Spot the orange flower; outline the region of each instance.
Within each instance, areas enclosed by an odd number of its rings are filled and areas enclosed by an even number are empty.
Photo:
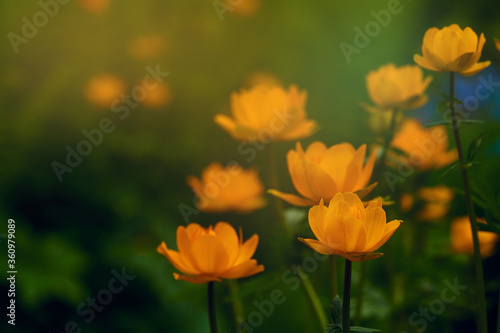
[[[393,63],[381,67],[376,71],[371,71],[366,77],[367,88],[371,99],[380,109],[384,110],[397,108],[402,109],[409,110],[418,108],[422,106],[427,102],[428,98],[425,92],[433,77],[427,76],[424,81],[422,69],[415,65],[408,65],[397,68]]]
[[[287,155],[288,169],[293,183],[296,189],[304,198],[291,194],[283,193],[276,190],[269,190],[270,193],[296,206],[309,206],[316,205],[322,200],[329,202],[338,192],[352,192],[364,190],[370,179],[373,169],[376,156],[376,152],[372,153],[365,165],[366,144],[361,146],[356,150],[350,143],[342,143],[327,148],[322,142],[316,141],[309,145],[304,153],[301,143],[296,143],[296,150],[290,150]],[[370,189],[376,186],[372,184]]]
[[[396,148],[406,153],[409,156],[395,156],[395,154],[390,154],[390,156],[402,163],[410,164],[421,170],[428,170],[432,168],[441,168],[457,160],[458,156],[455,149],[448,151],[448,138],[445,126],[437,126],[427,129],[423,127],[417,119],[407,118],[403,123],[399,131],[392,140],[391,147]]]
[[[417,214],[417,219],[424,221],[434,221],[439,220],[443,218],[448,214],[449,208],[450,203],[454,196],[453,190],[445,186],[441,186],[421,188],[417,192],[418,197],[424,201],[424,205],[422,209]]]
[[[403,222],[397,219],[387,223],[386,214],[382,207],[382,199],[371,201],[366,209],[361,200],[355,193],[337,193],[326,208],[322,199],[319,205],[312,207],[309,211],[309,224],[314,234],[318,240],[298,238],[299,240],[317,252],[328,255],[332,254],[344,257],[352,261],[364,261],[380,257],[383,253],[373,253],[388,240]]]
[[[172,100],[172,91],[169,85],[164,82],[159,83],[153,88],[147,90],[147,93],[141,103],[147,107],[154,109],[159,109],[169,104]]]
[[[276,86],[270,87],[263,85],[258,85],[249,90],[243,90],[239,93],[233,93],[231,96],[231,111],[234,119],[222,114],[215,115],[215,122],[225,130],[231,134],[234,139],[242,141],[257,141],[266,143],[270,141],[289,141],[307,137],[316,131],[316,121],[306,119],[305,105],[307,96],[306,91],[299,91],[296,85],[291,85],[288,91]]]
[[[110,108],[113,101],[120,98],[125,92],[125,86],[124,82],[120,79],[112,75],[108,74],[103,74],[96,77],[91,78],[88,82],[85,90],[85,94],[88,101],[92,104],[99,107],[106,108]]]
[[[157,252],[163,255],[180,271],[187,275],[181,275],[177,273],[173,273],[175,279],[187,281],[193,283],[203,283],[213,281],[221,282],[221,278],[226,279],[234,279],[246,277],[256,274],[264,270],[264,265],[258,265],[256,259],[251,259],[256,249],[259,239],[256,233],[244,243],[241,228],[239,238],[232,226],[225,222],[218,222],[214,227],[204,228],[195,223],[191,223],[186,227],[178,226],[176,236],[178,251],[168,249],[164,241],[157,248]]]
[[[494,39],[495,45],[497,50],[500,51],[500,40],[496,38]]]
[[[165,41],[161,35],[154,34],[148,35],[140,36],[130,41],[128,46],[128,50],[131,56],[137,59],[150,59],[158,56],[165,52]]]
[[[110,0],[78,0],[79,5],[83,8],[89,12],[93,14],[101,14],[105,12],[109,8],[110,4]]]
[[[261,4],[260,0],[245,0],[241,1],[233,7],[232,8],[232,12],[238,15],[247,17],[252,15],[256,13],[259,9]]]
[[[409,212],[412,208],[414,204],[414,200],[413,196],[407,193],[403,193],[400,197],[400,208],[402,212]]]
[[[481,34],[478,40],[477,35],[471,28],[467,27],[463,30],[455,23],[449,26],[439,29],[435,27],[428,29],[425,34],[423,39],[422,50],[423,56],[416,54],[414,56],[414,61],[421,66],[427,69],[439,72],[456,72],[466,76],[474,75],[490,65],[491,61],[478,62],[481,55],[485,40],[484,34]]]
[[[219,212],[234,211],[244,213],[253,211],[261,208],[265,206],[266,202],[263,197],[264,187],[255,170],[246,170],[237,165],[229,166],[225,168],[218,162],[214,162],[204,169],[200,179],[193,176],[188,176],[187,182],[198,198],[197,208],[205,212]]]
[[[455,218],[451,226],[451,244],[455,253],[463,253],[472,255],[474,253],[472,232],[469,217],[467,216]],[[499,238],[498,234],[492,232],[482,231],[478,231],[478,235],[481,255],[484,258],[493,255],[496,244]]]

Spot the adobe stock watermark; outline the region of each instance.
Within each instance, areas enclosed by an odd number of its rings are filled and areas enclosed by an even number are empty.
[[[123,291],[130,281],[134,280],[136,276],[127,274],[124,267],[121,268],[121,273],[114,269],[111,270],[112,277],[109,281],[106,287],[98,291],[94,297],[87,297],[85,301],[81,302],[76,309],[76,314],[81,317],[84,317],[83,321],[87,324],[93,322],[96,317],[96,312],[102,312],[105,306],[107,306],[112,302],[114,297]],[[65,324],[63,331],[57,333],[79,333],[83,332],[78,323],[74,321],[70,321]]]
[[[429,324],[434,322],[438,316],[445,312],[446,306],[455,301],[469,286],[458,284],[458,278],[455,278],[452,283],[446,279],[443,282],[445,286],[441,291],[439,299],[438,297],[430,301],[427,306],[421,306],[418,311],[412,313],[409,318],[409,323],[412,327],[416,327],[418,333],[423,333],[427,328]],[[402,333],[407,333],[409,332],[403,331]]]
[[[276,134],[284,130],[287,125],[296,117],[296,114],[292,113],[286,108],[280,109],[274,107],[272,116],[269,122],[269,126],[262,128],[254,135],[248,136],[247,140],[238,144],[237,151],[240,156],[244,156],[246,161],[250,163],[257,157],[258,153],[264,150],[268,144],[272,142]],[[195,190],[191,206],[184,203],[179,203],[178,208],[186,224],[189,224],[191,215],[198,215],[201,209],[205,208],[208,204],[210,199],[217,197],[223,189],[229,185],[231,176],[239,174],[242,170],[240,164],[235,160],[231,160],[226,165],[227,170],[222,170],[218,172],[212,177],[212,181],[205,183],[202,192]]]
[[[224,14],[228,11],[232,12],[236,6],[237,7],[238,6],[243,2],[248,0],[214,0],[212,4],[220,20],[220,21],[224,21]]]
[[[19,46],[22,44],[26,44],[38,34],[39,30],[45,27],[48,23],[50,18],[54,18],[59,13],[60,5],[67,5],[72,0],[41,0],[37,2],[40,10],[36,11],[30,18],[23,16],[21,19],[22,25],[20,29],[20,34],[13,32],[9,32],[7,36],[15,53],[19,53]]]
[[[281,280],[284,285],[283,288],[276,288],[271,291],[268,298],[260,301],[254,300],[252,303],[255,309],[253,311],[249,312],[246,318],[237,317],[236,319],[238,324],[237,329],[238,333],[244,332],[249,333],[253,333],[254,330],[262,326],[266,318],[269,318],[274,312],[277,306],[283,304],[287,301],[286,292],[293,292],[300,288],[304,280],[309,278],[309,275],[318,269],[319,263],[328,259],[329,255],[323,255],[313,251],[313,255],[303,259],[302,263],[299,265],[294,264],[282,274]]]
[[[390,171],[384,172],[384,177],[391,191],[395,191],[397,183],[402,183],[414,173],[417,167],[435,151],[438,144],[448,141],[448,137],[445,131],[434,126],[430,137],[422,140],[417,139],[413,142],[418,148],[409,153],[407,161],[399,161],[397,164],[397,173]],[[478,110],[481,101],[485,101],[492,96],[496,89],[496,87],[500,87],[500,81],[494,81],[491,73],[486,79],[482,76],[478,76],[479,83],[475,88],[473,94],[463,98],[463,104],[455,104],[457,114],[460,120],[466,119],[470,118],[472,114]],[[451,121],[451,110],[449,109],[443,112],[443,120],[447,121]],[[462,125],[458,121],[457,126]]]
[[[54,161],[50,164],[59,182],[63,182],[63,177],[65,173],[72,173],[82,162],[84,157],[88,156],[92,153],[94,148],[102,144],[104,138],[104,134],[110,134],[117,128],[110,118],[105,117],[100,120],[97,127],[89,130],[83,129],[81,132],[85,138],[81,140],[74,146],[66,145],[65,149],[67,153],[64,162]],[[132,88],[129,94],[123,95],[118,99],[114,100],[111,105],[111,111],[119,115],[119,120],[125,120],[129,115],[131,110],[136,108],[139,102],[143,101],[147,96],[148,92],[156,88],[170,73],[161,71],[158,64],[155,68],[148,66],[144,69],[149,73],[144,76],[141,84]]]
[[[351,63],[353,54],[358,54],[370,44],[373,38],[375,38],[381,33],[382,29],[387,27],[390,23],[393,15],[396,15],[402,12],[404,8],[401,4],[399,0],[389,0],[387,4],[387,9],[382,9],[378,11],[372,10],[371,9],[370,14],[373,18],[364,25],[363,30],[358,26],[353,27],[355,34],[353,38],[353,45],[346,42],[341,42],[339,46],[348,64]]]

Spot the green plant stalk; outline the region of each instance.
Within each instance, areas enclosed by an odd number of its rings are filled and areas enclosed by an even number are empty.
[[[342,304],[342,333],[350,333],[350,306],[351,286],[352,262],[346,258],[345,260],[344,283],[343,295]]]
[[[307,275],[303,271],[300,267],[298,271],[298,275],[301,280],[305,290],[313,306],[322,329],[325,329],[327,324],[327,317],[322,306],[318,296],[316,292]]]
[[[469,218],[472,231],[474,252],[474,257],[475,275],[478,301],[477,299],[478,306],[477,309],[478,332],[483,333],[487,333],[487,318],[485,296],[484,276],[483,272],[482,261],[478,237],[478,230],[472,197],[470,188],[468,172],[464,156],[458,125],[458,121],[455,106],[455,76],[454,72],[450,72],[449,81],[449,98],[452,120],[452,128],[457,150],[465,196],[466,207]]]
[[[270,142],[266,147],[267,153],[268,170],[269,178],[269,182],[270,188],[278,190],[279,188],[279,183],[277,173],[275,157],[274,150],[274,142]],[[283,203],[280,198],[274,197],[275,206],[279,221],[285,230],[288,230],[285,221]]]
[[[239,284],[237,279],[229,279],[227,280],[231,295],[231,300],[236,323],[238,323],[237,319],[240,318],[245,318],[245,313],[243,303],[240,295],[240,291]]]
[[[359,283],[357,289],[358,287],[358,295],[357,299],[355,316],[354,323],[357,326],[359,326],[361,318],[362,306],[364,294],[364,288],[366,281],[366,269],[367,261],[362,261],[364,262],[360,262]]]
[[[338,293],[338,289],[337,268],[337,256],[332,254],[329,258],[329,282],[330,298],[330,302],[332,302],[335,297]]]
[[[380,178],[384,175],[386,165],[385,161],[387,156],[387,152],[389,148],[395,133],[396,123],[398,113],[399,109],[395,108],[391,110],[391,118],[388,131],[384,139],[384,143],[379,165],[374,173],[374,179],[380,183]]]
[[[208,295],[208,304],[209,320],[210,332],[213,333],[217,333],[216,309],[215,306],[214,287],[214,283],[215,282],[211,281],[207,283]]]

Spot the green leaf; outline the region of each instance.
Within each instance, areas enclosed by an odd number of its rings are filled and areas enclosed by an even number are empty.
[[[484,132],[482,132],[471,142],[468,148],[468,154],[467,161],[472,161],[475,156],[478,152],[482,143],[484,134]]]
[[[342,325],[342,303],[339,297],[339,295],[336,295],[332,302],[330,309],[330,314],[334,324],[341,325]]]
[[[357,326],[354,326],[350,328],[350,331],[353,332],[367,333],[376,332],[380,332],[380,330],[370,328],[366,328]]]
[[[440,95],[445,101],[449,102],[450,98],[450,96],[444,93],[440,93]],[[465,104],[462,101],[456,98],[454,98],[454,102],[458,104]]]
[[[448,109],[449,107],[449,102],[447,101],[439,101],[437,105],[436,112],[439,113],[444,111]]]
[[[481,125],[485,123],[485,122],[481,120],[471,119],[461,119],[457,120],[457,123],[462,124],[467,124],[472,125],[472,124],[476,125],[481,124]],[[440,125],[451,125],[453,121],[449,120],[444,120],[442,121],[431,122],[424,125],[424,127],[432,127]]]
[[[449,174],[457,170],[461,163],[457,162],[452,165],[438,177],[438,180],[440,180]]]

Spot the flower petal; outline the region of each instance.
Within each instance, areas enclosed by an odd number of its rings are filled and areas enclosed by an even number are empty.
[[[245,261],[240,264],[236,266],[232,267],[219,276],[226,279],[234,279],[247,277],[264,271],[264,265],[258,265],[256,260],[252,259],[252,260]]]
[[[237,265],[250,259],[254,254],[256,250],[259,240],[258,234],[254,234],[246,241],[242,244],[239,253],[239,255],[234,265]]]
[[[464,75],[465,76],[471,76],[476,74],[481,71],[487,67],[491,64],[491,61],[486,61],[482,62],[479,62],[475,64],[466,70],[460,72],[460,74]]]
[[[185,275],[180,275],[176,273],[173,273],[174,278],[177,280],[183,280],[191,283],[200,284],[208,282],[213,281],[221,282],[221,279],[218,278],[213,276],[207,275],[187,276]]]
[[[191,254],[192,260],[200,270],[200,271],[204,273],[216,275],[223,272],[227,269],[229,259],[229,255],[226,249],[218,238],[214,235],[207,234],[200,237],[193,242],[191,249]]]
[[[299,237],[298,240],[310,247],[317,252],[322,254],[329,255],[333,253],[331,249],[316,240],[312,239],[304,239]]]
[[[303,207],[312,206],[316,204],[317,204],[317,202],[297,196],[297,195],[285,193],[272,189],[267,192],[293,205]]]
[[[240,249],[238,236],[235,230],[229,223],[223,222],[218,222],[215,227],[214,231],[221,242],[226,249],[228,254],[229,254],[228,265],[232,265],[237,258],[238,258]]]

